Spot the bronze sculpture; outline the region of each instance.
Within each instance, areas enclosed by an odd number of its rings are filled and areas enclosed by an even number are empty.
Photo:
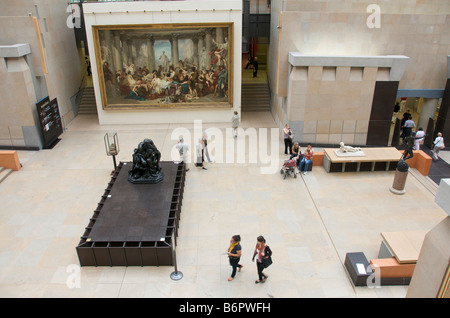
[[[413,148],[415,144],[415,137],[416,133],[414,132],[412,132],[412,134],[406,138],[406,147],[401,158],[400,157],[400,161],[404,160],[405,161],[413,157]]]
[[[128,180],[133,183],[157,183],[163,180],[164,176],[159,163],[160,162],[161,154],[154,144],[152,140],[146,138],[142,141],[134,151],[133,156],[133,165],[129,172]]]

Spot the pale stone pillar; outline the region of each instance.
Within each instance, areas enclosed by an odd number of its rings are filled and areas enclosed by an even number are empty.
[[[198,69],[201,70],[205,67],[206,69],[206,66],[205,65],[201,65],[203,49],[204,45],[204,33],[202,32],[198,34],[198,48],[197,50],[198,54],[198,58],[199,62],[198,65]]]
[[[210,67],[210,63],[211,59],[209,53],[212,51],[211,46],[211,29],[206,29],[205,32],[205,46],[207,55],[206,56],[206,68],[209,69]]]
[[[113,55],[112,50],[113,52],[113,46],[112,35],[110,30],[105,30],[103,33],[103,40],[104,38],[103,44],[104,56],[102,56],[103,59],[109,63],[110,68],[113,68],[114,64],[113,59]]]
[[[114,41],[112,47],[112,51],[114,64],[114,68],[113,71],[116,72],[117,70],[121,70],[123,67],[121,52],[120,36],[118,31],[114,31],[113,34]]]
[[[148,68],[151,73],[155,68],[155,64],[154,45],[154,39],[152,35],[148,35],[148,37],[146,41],[147,45],[147,50],[148,64]]]
[[[197,67],[197,70],[199,67],[199,59],[198,42],[198,37],[199,36],[195,35],[192,40],[193,40],[193,55],[194,63]]]
[[[438,98],[424,98],[423,101],[422,105],[419,119],[417,124],[417,128],[422,127],[424,131],[426,131],[429,119],[430,118],[434,119],[438,102]]]
[[[217,27],[216,30],[216,40],[215,38],[216,43],[224,43],[223,28],[221,27]]]
[[[127,39],[127,53],[128,60],[127,62],[129,67],[130,64],[134,64],[133,53],[133,41],[131,39]]]
[[[178,49],[178,40],[179,34],[172,34],[171,38],[172,50],[172,64],[175,68],[176,65],[178,65],[179,58]]]
[[[121,55],[122,63],[125,65],[122,67],[128,66],[128,56],[127,51],[128,53],[128,47],[125,35],[124,34],[122,30],[120,33],[120,40],[122,45],[120,53]]]

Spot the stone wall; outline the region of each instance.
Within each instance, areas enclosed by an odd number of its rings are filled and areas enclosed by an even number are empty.
[[[409,0],[391,1],[361,1],[345,0],[331,1],[327,0],[315,1],[283,0],[285,1],[272,1],[271,22],[272,29],[269,52],[268,78],[272,95],[272,114],[281,127],[293,120],[288,112],[289,104],[288,92],[292,86],[291,79],[297,82],[302,70],[295,70],[292,74],[289,59],[289,52],[297,52],[301,54],[315,56],[376,56],[403,55],[409,57],[410,61],[398,83],[398,89],[444,89],[446,82],[447,57],[450,53],[450,35],[447,31],[450,27],[450,2]],[[326,86],[340,87],[340,95],[349,90],[354,95],[364,96],[359,109],[367,114],[366,107],[371,94],[369,86],[375,87],[368,79],[357,83],[350,81],[351,87],[343,87],[338,83],[321,83],[322,92],[329,91]],[[307,85],[309,90],[317,90],[317,98],[305,100],[306,104],[321,105],[323,116],[329,116],[329,110],[337,110],[330,102],[330,93],[320,94],[318,83],[311,82]],[[337,108],[347,107],[333,114],[353,121],[356,99],[345,99],[342,95],[333,101]],[[381,10],[379,28],[370,28],[367,23],[372,11],[367,12],[370,4],[377,4]],[[323,128],[319,128],[319,132],[316,141],[335,141],[338,136],[331,136],[336,126],[332,125],[324,129],[332,129],[328,136],[322,135]],[[312,95],[300,87],[296,91],[296,95]],[[343,136],[351,143],[352,136]],[[344,69],[338,69],[335,74],[344,72]],[[359,143],[362,135],[353,140]],[[320,77],[321,70],[313,70]],[[330,69],[325,69],[325,74],[329,74]],[[312,128],[304,126],[307,132]],[[360,112],[358,119],[363,116]]]
[[[0,121],[0,146],[42,147],[40,125],[37,119],[36,102],[48,95],[52,99],[57,98],[60,113],[65,124],[69,123],[75,116],[71,99],[77,93],[82,81],[82,69],[75,41],[74,30],[67,25],[69,15],[66,11],[67,3],[56,0],[37,0],[33,1],[7,1],[0,2],[0,45],[7,46],[24,43],[30,45],[30,53],[23,56],[15,57],[4,55],[0,57],[1,61],[0,75],[4,80],[1,89],[0,107],[2,114]]]

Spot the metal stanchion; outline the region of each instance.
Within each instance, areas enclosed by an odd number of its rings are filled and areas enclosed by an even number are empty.
[[[173,256],[174,262],[175,271],[170,274],[171,279],[176,281],[182,279],[183,277],[183,273],[179,271],[178,272],[176,257],[176,246],[174,237],[175,233],[175,229],[172,233],[173,252]]]

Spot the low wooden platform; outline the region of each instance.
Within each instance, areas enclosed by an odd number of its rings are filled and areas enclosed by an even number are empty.
[[[327,172],[344,172],[351,171],[355,172],[364,171],[384,171],[395,170],[398,162],[402,156],[402,152],[393,147],[382,147],[378,148],[363,148],[364,156],[338,156],[334,153],[339,148],[325,148],[324,153],[323,166]]]
[[[164,175],[164,180],[156,184],[134,184],[128,181],[128,173],[132,166],[132,162],[126,163],[121,162],[115,171],[81,239],[76,249],[81,266],[174,266],[174,255],[173,250],[176,245],[177,232],[179,224],[185,177],[185,167],[184,163],[160,162]]]

